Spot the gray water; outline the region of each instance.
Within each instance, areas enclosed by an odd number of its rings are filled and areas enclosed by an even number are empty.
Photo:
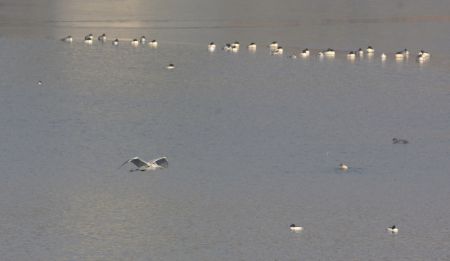
[[[450,135],[449,18],[450,5],[444,1],[368,1],[361,3],[354,1],[283,2],[163,1],[147,2],[98,1],[90,4],[77,1],[3,1],[0,10],[0,245],[1,260],[417,260],[450,260],[450,174]],[[339,50],[336,59],[291,59],[270,55],[264,44],[277,39],[290,53],[307,47],[317,49],[332,47]],[[146,35],[159,40],[160,48],[132,47],[125,41],[115,48],[109,43],[87,46],[80,39],[89,32],[127,39]],[[148,160],[163,155],[169,158],[170,168],[153,172],[128,172],[127,167],[116,169],[122,162],[136,155]],[[208,54],[206,46],[212,39],[220,45],[237,40],[244,43],[256,41],[259,49],[253,54],[243,50],[234,55],[220,50]],[[396,63],[391,54],[402,48],[431,50],[432,59],[420,65],[412,59]],[[347,61],[343,52],[369,45],[390,55],[383,64],[378,57]],[[70,33],[77,38],[71,45],[57,40]],[[395,224],[401,229],[399,235],[390,235],[385,228]],[[302,233],[292,233],[288,227],[293,223],[304,226]],[[405,145],[392,144],[392,137],[409,139],[410,143]],[[336,168],[342,161],[351,169],[344,174]],[[175,63],[174,71],[164,68],[169,63]]]

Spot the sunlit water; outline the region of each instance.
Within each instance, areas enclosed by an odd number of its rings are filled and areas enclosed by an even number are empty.
[[[111,10],[110,0],[88,6],[70,2],[48,9],[43,4],[32,7],[28,19],[9,15],[23,9],[25,4],[3,3],[0,43],[0,211],[0,252],[3,260],[444,260],[450,259],[450,206],[450,161],[450,78],[448,74],[448,22],[445,18],[414,22],[402,18],[420,15],[421,1],[414,5],[382,4],[380,15],[368,7],[366,15],[354,15],[341,5],[334,14],[325,1],[309,8],[317,17],[292,2],[271,11],[272,3],[246,18],[244,8],[216,3],[203,6],[217,15],[204,15],[189,24],[196,10],[186,5],[180,19],[172,18],[176,11],[159,1],[156,6],[132,2],[129,9]],[[81,37],[89,32],[127,39],[145,34],[152,39],[154,29],[160,48],[134,47],[124,40],[116,48],[109,43],[82,44]],[[163,155],[169,158],[169,169],[152,172],[128,172],[127,168],[117,169],[128,157],[139,156],[147,160]],[[220,50],[208,54],[209,38],[220,45],[231,41],[258,42],[257,53],[248,53],[245,48],[235,55]],[[383,64],[378,56],[350,61],[345,58],[345,51],[371,44],[389,54]],[[419,47],[432,50],[432,60],[421,65],[412,58],[398,63],[392,58],[393,52],[406,47],[415,53]],[[285,56],[305,47],[317,50],[329,47],[338,49],[337,58],[320,60],[314,53],[309,59],[289,59]],[[273,40],[286,43],[288,53],[282,57],[272,56],[264,45]],[[423,17],[438,17],[449,7],[444,2],[434,4]],[[295,21],[323,29],[323,34],[290,23],[297,11],[306,16]],[[381,34],[396,34],[396,38],[370,37],[364,27]],[[70,33],[77,38],[71,45],[57,40]],[[395,224],[401,229],[398,235],[390,235],[385,228]],[[423,30],[424,37],[412,37],[415,22]],[[305,228],[301,233],[293,233],[288,229],[292,222]],[[144,25],[123,26],[123,19],[143,21]],[[409,145],[391,144],[394,137],[408,139]],[[351,167],[343,174],[337,168],[342,161]],[[352,16],[357,22],[323,23],[327,19],[336,20],[349,21]],[[40,9],[57,10],[40,19]],[[398,36],[393,28],[400,28],[411,33]],[[362,35],[346,32],[347,27],[356,28]],[[226,26],[235,20],[249,26]],[[33,28],[43,35],[26,36]],[[166,19],[159,28],[152,19]],[[380,17],[381,22],[370,22],[366,17]],[[176,65],[174,70],[165,69],[170,62]],[[287,19],[279,18],[280,12],[286,12]],[[222,21],[224,14],[235,14]]]

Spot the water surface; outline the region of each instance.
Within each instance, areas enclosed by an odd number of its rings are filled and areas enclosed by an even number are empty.
[[[449,116],[448,35],[447,3],[437,1],[425,9],[425,2],[375,1],[365,4],[348,1],[309,3],[293,1],[232,4],[219,1],[147,2],[98,1],[93,5],[73,1],[33,3],[2,1],[0,15],[0,136],[2,143],[0,154],[0,251],[3,260],[431,260],[448,260],[450,212]],[[384,64],[378,58],[347,61],[344,51],[370,44],[390,55],[400,48],[433,50],[431,62],[420,65],[412,59],[397,63],[390,57]],[[276,39],[288,48],[288,54],[304,47],[317,49],[333,47],[340,51],[335,59],[292,59],[270,55],[262,45]],[[89,32],[123,38],[151,35],[160,41],[160,48],[133,48],[126,42],[115,48],[109,43],[87,46],[79,40]],[[147,173],[129,173],[127,168],[116,168],[132,155],[150,159],[161,155],[168,156],[170,165],[169,169]],[[211,38],[219,44],[238,40],[244,43],[256,41],[259,46],[255,54],[243,50],[235,55],[221,51],[209,54],[206,47]],[[71,45],[57,40],[68,33],[78,38]],[[304,226],[304,231],[296,235],[288,229],[292,223]],[[392,137],[409,139],[408,145],[392,145]],[[401,232],[393,237],[384,229],[395,224]],[[351,167],[348,173],[340,173],[336,168],[343,161]],[[164,69],[169,62],[175,64],[175,70]]]

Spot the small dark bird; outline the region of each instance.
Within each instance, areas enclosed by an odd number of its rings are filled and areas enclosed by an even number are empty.
[[[407,140],[403,139],[394,138],[392,140],[394,145],[395,144],[408,144],[409,142]]]

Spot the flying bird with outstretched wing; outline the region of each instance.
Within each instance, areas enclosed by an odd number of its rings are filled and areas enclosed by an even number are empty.
[[[138,169],[130,170],[130,172],[137,171],[144,171],[155,170],[165,168],[169,167],[168,166],[168,162],[166,157],[162,157],[154,159],[148,162],[146,162],[142,160],[138,157],[134,157],[124,162],[119,168],[120,168],[128,163],[133,163],[137,168]]]

